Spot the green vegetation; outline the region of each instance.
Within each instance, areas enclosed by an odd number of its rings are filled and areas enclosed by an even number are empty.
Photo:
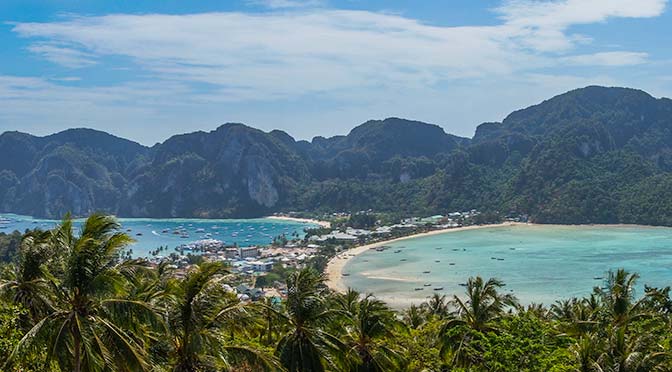
[[[469,278],[464,295],[449,298],[436,294],[423,305],[413,306],[398,313],[373,296],[350,291],[340,294],[329,291],[322,275],[310,268],[294,271],[275,270],[270,274],[287,281],[287,298],[279,302],[268,299],[252,303],[242,303],[222,285],[234,281],[225,265],[203,261],[180,273],[165,263],[152,268],[142,261],[123,259],[124,248],[131,240],[112,217],[92,214],[85,223],[79,235],[74,235],[71,221],[67,218],[52,231],[34,231],[23,234],[16,261],[2,268],[0,283],[0,356],[3,371],[312,371],[380,372],[385,371],[492,371],[615,372],[672,370],[672,301],[669,288],[648,288],[639,298],[633,292],[639,276],[622,270],[609,273],[603,285],[586,298],[559,301],[549,307],[538,305],[520,306],[515,297],[501,291],[503,283],[497,279]]]
[[[20,232],[16,231],[10,234],[0,233],[0,262],[8,262],[14,259],[18,251],[22,236]]]
[[[4,210],[36,216],[57,218],[69,211],[79,216],[98,210],[130,217],[255,217],[276,212],[292,212],[296,215],[374,210],[396,220],[412,216],[424,216],[475,209],[502,215],[527,214],[534,223],[630,223],[672,226],[672,102],[633,89],[592,87],[570,91],[531,107],[514,112],[499,123],[481,123],[472,139],[451,136],[435,125],[395,118],[369,121],[353,129],[348,135],[297,141],[282,131],[263,132],[240,124],[226,124],[214,131],[178,135],[150,148],[100,132],[77,129],[41,138],[11,131],[0,135],[0,204]],[[350,222],[352,226],[367,226],[366,213]]]
[[[352,227],[356,229],[369,229],[375,226],[377,219],[376,215],[371,213],[353,213],[349,218],[347,222],[347,226]]]

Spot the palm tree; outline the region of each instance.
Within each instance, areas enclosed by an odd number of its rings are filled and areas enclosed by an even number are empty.
[[[631,274],[623,269],[620,269],[615,272],[610,271],[606,280],[604,288],[595,288],[595,293],[600,297],[606,311],[607,316],[613,326],[626,326],[631,320],[648,315],[642,308],[647,298],[646,296],[635,302],[635,285],[640,276],[635,273]]]
[[[27,345],[40,343],[48,347],[47,362],[55,359],[62,370],[70,370],[76,372],[109,369],[142,371],[147,369],[146,356],[142,343],[142,337],[129,331],[136,318],[133,314],[143,314],[147,317],[154,315],[153,309],[145,302],[123,299],[129,285],[120,271],[119,254],[132,240],[129,236],[119,231],[120,225],[113,217],[94,214],[83,223],[80,236],[74,236],[71,218],[67,217],[51,234],[50,248],[52,252],[63,252],[64,258],[61,278],[52,280],[50,297],[54,299],[53,309],[46,315],[23,337],[16,350]]]
[[[629,335],[625,326],[613,327],[609,334],[606,352],[602,354],[595,364],[595,370],[599,372],[636,372],[665,371],[669,370],[664,363],[669,360],[670,354],[665,351],[663,347],[658,345],[655,350],[651,350],[646,339],[648,335]]]
[[[348,301],[351,305],[345,314],[346,322],[344,337],[344,342],[347,346],[351,361],[351,372],[379,372],[395,370],[400,370],[403,363],[402,351],[397,348],[393,340],[395,330],[404,330],[404,325],[396,319],[395,314],[381,301],[376,299],[369,294],[360,300],[358,296],[351,296],[358,293],[352,290],[342,296],[350,300],[354,297],[355,301]]]
[[[595,372],[599,370],[599,366],[597,361],[602,353],[604,343],[600,337],[595,334],[588,333],[581,336],[569,349],[572,356],[576,363],[575,372]]]
[[[558,301],[552,305],[549,312],[552,319],[559,321],[559,326],[560,331],[566,334],[574,336],[580,336],[585,334],[594,329],[598,323],[597,318],[598,310],[602,309],[594,295],[587,299],[575,299]]]
[[[229,369],[232,365],[248,363],[265,370],[274,369],[274,362],[271,358],[256,350],[245,346],[240,341],[235,345],[231,342],[237,332],[243,332],[245,326],[249,324],[245,307],[234,295],[225,291],[221,279],[229,272],[222,262],[203,262],[192,268],[183,280],[176,280],[168,284],[171,292],[168,296],[165,305],[170,342],[169,363],[175,372],[211,371]]]
[[[283,367],[290,372],[321,372],[325,370],[325,365],[336,370],[343,365],[345,357],[343,351],[345,347],[337,337],[327,332],[326,327],[330,320],[339,312],[327,306],[326,289],[324,285],[324,276],[309,268],[291,273],[287,280],[288,292],[284,317],[289,324],[289,332],[280,339],[276,348],[276,353]]]
[[[441,328],[440,337],[442,342],[441,353],[444,357],[450,356],[452,363],[458,366],[465,367],[478,363],[479,352],[468,352],[470,345],[476,338],[481,337],[483,332],[498,330],[491,323],[503,315],[507,306],[516,307],[518,302],[512,294],[500,294],[497,290],[505,285],[500,280],[492,278],[485,281],[480,277],[473,277],[468,280],[466,287],[467,300],[463,301],[458,296],[454,296],[454,303],[458,310],[458,318],[448,320]]]
[[[449,314],[449,305],[445,295],[439,295],[438,293],[434,293],[428,302],[424,303],[423,306],[427,311],[431,315],[435,316],[439,318],[446,318]]]
[[[426,321],[424,311],[424,309],[412,303],[403,313],[403,319],[406,324],[412,329],[416,329],[423,325]]]
[[[466,287],[467,301],[462,301],[458,296],[454,296],[454,304],[456,305],[460,319],[453,319],[446,324],[455,324],[459,323],[467,325],[469,328],[480,331],[492,330],[490,323],[502,315],[507,306],[515,307],[518,304],[516,298],[510,294],[499,294],[498,289],[504,286],[503,282],[495,278],[491,278],[484,282],[481,277],[473,277],[468,280]]]
[[[259,341],[265,345],[274,345],[274,336],[278,334],[280,330],[280,317],[278,314],[282,313],[282,305],[273,298],[269,298],[267,297],[262,300],[261,305],[257,308],[258,314],[263,323],[263,328],[259,334]]]
[[[18,260],[16,264],[10,265],[3,271],[0,281],[0,293],[4,299],[20,305],[28,311],[33,324],[26,324],[30,327],[53,309],[52,300],[50,296],[50,277],[45,264],[50,256],[48,252],[49,248],[50,232],[32,231],[23,236],[20,247]],[[29,322],[23,321],[24,325]]]

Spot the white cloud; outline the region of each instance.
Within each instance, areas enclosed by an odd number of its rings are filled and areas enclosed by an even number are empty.
[[[640,0],[635,7],[632,1],[610,0],[583,1],[566,0],[553,2],[511,1],[497,9],[504,21],[500,26],[442,27],[428,25],[412,18],[375,12],[316,9],[305,11],[257,14],[235,13],[211,13],[184,15],[114,15],[95,17],[76,17],[52,23],[18,23],[13,30],[21,36],[37,40],[29,49],[52,61],[70,67],[83,67],[104,56],[128,56],[156,78],[212,84],[218,99],[233,100],[270,99],[340,91],[363,86],[390,89],[412,85],[426,86],[457,79],[495,77],[553,65],[555,56],[546,52],[568,52],[577,43],[587,43],[587,37],[568,34],[566,29],[573,24],[600,22],[610,17],[651,17],[663,11],[665,0]],[[566,57],[576,64],[623,65],[644,62],[646,56],[637,52],[620,51]],[[298,5],[296,0],[264,0],[267,5],[276,7]],[[299,2],[304,5],[315,3],[310,0]]]
[[[130,57],[140,66],[163,79],[175,79],[216,85],[226,99],[275,99],[279,97],[321,93],[362,86],[390,87],[412,85],[431,85],[438,81],[512,73],[520,68],[539,65],[539,58],[508,48],[498,29],[490,27],[437,27],[425,25],[415,20],[398,16],[359,11],[317,10],[319,11],[276,14],[213,13],[190,15],[114,15],[99,17],[79,17],[56,23],[21,23],[13,29],[23,37],[45,39],[100,56],[110,55]]]
[[[571,49],[577,41],[586,40],[583,35],[567,35],[567,30],[570,26],[584,24],[603,22],[611,18],[647,18],[661,15],[665,9],[667,0],[558,0],[554,1],[542,0],[509,0],[496,10],[504,21],[514,30],[522,44],[533,49],[543,51],[565,51]]]
[[[561,62],[572,64],[570,65],[595,66],[629,66],[647,63],[648,53],[638,52],[599,52],[593,54],[577,55],[563,58]]]
[[[590,36],[571,33],[572,25],[602,22],[618,17],[653,17],[664,11],[665,0],[624,1],[620,0],[508,1],[496,10],[502,23],[488,26],[453,27],[429,25],[410,17],[366,11],[337,10],[321,7],[322,1],[266,0],[255,3],[281,12],[248,13],[228,12],[179,15],[145,14],[141,15],[73,16],[52,22],[14,24],[13,31],[30,42],[30,50],[48,60],[69,67],[86,67],[96,63],[101,71],[126,69],[124,75],[134,75],[134,83],[120,82],[112,86],[67,86],[56,79],[14,80],[10,77],[0,78],[0,98],[6,103],[0,111],[3,122],[57,120],[69,127],[90,120],[107,125],[122,120],[134,123],[164,120],[174,126],[162,126],[162,131],[181,132],[193,122],[193,128],[201,128],[206,120],[242,121],[261,126],[249,119],[269,120],[271,128],[279,121],[294,122],[304,108],[292,109],[295,117],[273,120],[277,106],[269,107],[267,115],[259,113],[266,104],[302,105],[307,100],[327,106],[312,118],[332,115],[340,120],[356,118],[341,124],[347,127],[376,115],[406,115],[439,123],[449,121],[443,116],[464,118],[464,125],[472,126],[484,118],[491,120],[522,103],[534,103],[514,97],[546,97],[563,87],[572,88],[583,82],[611,82],[610,78],[601,74],[599,67],[650,64],[647,52],[620,50],[603,51],[593,45]],[[596,66],[595,80],[556,71],[562,66]],[[324,133],[324,128],[308,129],[304,134]],[[111,62],[123,57],[123,67]],[[188,114],[175,112],[183,108]],[[131,123],[129,131],[138,129]]]
[[[69,47],[64,47],[47,43],[34,43],[28,47],[28,50],[39,55],[48,60],[57,64],[71,68],[80,68],[90,66],[96,64],[96,63],[91,54]]]
[[[72,76],[67,76],[65,77],[53,77],[49,78],[49,80],[54,81],[63,81],[68,82],[81,81],[81,79],[80,77]]]
[[[299,8],[318,7],[326,5],[326,0],[247,0],[247,4],[260,6],[271,9],[282,9]]]

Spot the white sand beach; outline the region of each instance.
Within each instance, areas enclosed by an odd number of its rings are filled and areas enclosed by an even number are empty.
[[[324,227],[329,228],[331,227],[331,223],[327,221],[315,220],[317,219],[298,218],[286,216],[267,216],[263,218],[279,220],[290,221],[315,224]]]
[[[370,249],[400,241],[453,232],[477,229],[499,227],[507,227],[516,225],[520,225],[523,223],[507,222],[506,223],[485,225],[478,225],[444,229],[430,231],[388,240],[376,242],[356,247],[340,253],[332,258],[327,265],[325,272],[327,279],[326,283],[328,287],[336,291],[343,293],[348,289],[343,282],[343,269],[350,260],[356,256]]]

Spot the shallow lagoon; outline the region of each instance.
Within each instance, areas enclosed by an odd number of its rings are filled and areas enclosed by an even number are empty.
[[[390,248],[382,252],[368,251],[352,259],[342,272],[350,274],[343,278],[346,285],[361,291],[372,293],[396,306],[405,306],[411,303],[420,303],[435,292],[451,295],[464,293],[464,287],[459,286],[471,276],[496,277],[507,283],[503,290],[514,293],[523,303],[540,302],[548,304],[558,299],[589,294],[594,286],[602,284],[608,270],[622,268],[641,274],[638,294],[642,293],[644,284],[661,287],[672,284],[672,228],[625,226],[567,226],[518,225],[449,232],[442,234],[405,240],[390,244]]]
[[[215,239],[223,241],[228,244],[237,244],[241,246],[267,245],[272,242],[274,237],[284,234],[289,238],[293,234],[303,237],[305,228],[316,226],[309,223],[271,219],[161,219],[138,218],[119,218],[122,228],[137,241],[129,248],[133,249],[133,257],[147,257],[150,251],[162,246],[170,248],[160,254],[166,255],[174,251],[177,246],[202,239]],[[58,221],[39,219],[11,214],[0,214],[0,232],[10,233],[15,230],[22,231],[35,228],[48,229],[53,227]],[[186,232],[185,236],[173,233],[177,228]],[[75,220],[75,226],[81,225],[82,220]]]

